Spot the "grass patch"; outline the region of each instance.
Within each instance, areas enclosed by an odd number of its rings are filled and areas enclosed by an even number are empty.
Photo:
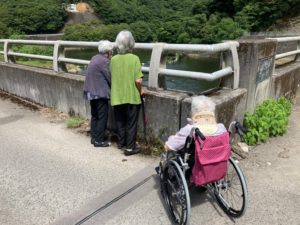
[[[54,64],[50,61],[38,60],[31,60],[25,61],[21,60],[17,60],[17,63],[22,65],[26,65],[36,67],[50,69],[52,69],[53,65]]]
[[[72,116],[67,119],[66,120],[66,124],[68,128],[77,128],[81,126],[85,121],[85,119],[79,116]]]
[[[146,144],[143,137],[140,137],[138,134],[138,137],[137,137],[139,145],[143,148],[142,154],[146,155],[155,156],[160,156],[164,151],[164,142],[158,138],[149,138],[148,140],[148,144]]]
[[[53,68],[53,64],[52,61],[42,60],[27,60],[17,59],[16,62],[18,64],[31,66],[36,67],[48,69],[52,69]],[[0,54],[0,61],[3,62],[4,62],[4,55]]]

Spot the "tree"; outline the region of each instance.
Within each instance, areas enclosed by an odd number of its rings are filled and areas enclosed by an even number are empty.
[[[164,23],[163,23],[162,27],[158,29],[158,31],[157,36],[159,41],[173,43],[178,43],[178,36],[182,33],[184,32],[184,28],[182,26],[181,21],[168,21]]]
[[[56,31],[61,28],[64,24],[64,20],[66,17],[66,13],[61,6],[60,2],[56,0],[46,0],[42,1],[34,0],[30,1],[22,0],[2,0],[3,2],[0,6],[1,17],[0,18],[0,22],[4,24],[7,28],[13,32],[24,32],[29,34],[34,33],[51,33]]]
[[[213,43],[220,42],[223,40],[232,40],[237,38],[241,36],[241,35],[246,31],[239,27],[239,25],[230,18],[221,18],[220,16],[212,14],[211,16],[203,29],[203,36],[201,41],[205,43]]]
[[[235,16],[237,22],[241,22],[245,28],[246,27],[252,31],[258,31],[266,29],[273,24],[279,19],[288,14],[290,15],[294,12],[299,12],[299,6],[300,0],[271,0],[267,1],[249,0],[234,0],[234,5],[237,12]]]
[[[100,0],[87,0],[101,17],[106,25],[102,32],[105,38],[112,38],[118,29],[118,24],[127,24],[134,34],[137,41],[160,41],[174,43],[213,43],[221,41],[224,39],[234,39],[240,36],[246,31],[257,31],[267,29],[271,25],[288,13],[299,12],[300,6],[300,0],[268,0],[264,1],[256,0],[226,0],[222,1],[216,0]]]
[[[196,16],[184,18],[183,23],[185,32],[191,37],[191,42],[194,38],[193,43],[200,43],[198,39],[198,42],[195,42],[195,38],[200,38],[201,39],[203,35],[203,31],[204,27],[207,22],[207,16],[204,14],[197,14]],[[187,43],[185,42],[180,42],[183,43]]]
[[[137,40],[140,42],[151,42],[155,39],[155,35],[154,30],[153,32],[147,22],[141,21],[140,21],[130,24],[130,29],[132,32],[136,40]]]

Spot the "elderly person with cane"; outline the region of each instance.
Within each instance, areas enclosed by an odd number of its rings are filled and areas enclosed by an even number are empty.
[[[141,95],[143,95],[142,82],[143,75],[141,71],[141,64],[138,56],[131,53],[135,44],[135,41],[131,32],[124,30],[119,33],[116,38],[116,43],[118,54],[112,57],[110,66],[112,82],[111,93],[111,105],[113,106],[117,129],[118,145],[118,149],[125,149],[124,154],[127,156],[139,153],[142,149],[136,145],[137,126],[140,107],[141,107]]]
[[[104,40],[105,41],[100,41],[98,46],[99,54],[93,56],[88,66],[87,71],[86,77],[83,90],[85,99],[90,101],[91,113],[91,143],[96,147],[106,147],[111,146],[109,142],[105,141],[105,133],[108,117],[108,102],[110,98],[110,94],[111,80],[109,66],[114,46],[111,42]]]

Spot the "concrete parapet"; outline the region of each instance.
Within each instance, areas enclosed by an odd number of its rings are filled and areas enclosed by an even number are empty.
[[[226,127],[234,120],[239,120],[237,121],[242,122],[246,107],[247,89],[237,89],[233,90],[224,88],[208,96],[214,101],[216,105],[216,109],[215,113],[216,113],[217,122],[224,123]],[[191,97],[187,97],[189,98],[184,99],[182,103],[181,126],[184,126],[187,122],[186,118],[190,117],[191,103]]]
[[[34,68],[26,66],[13,64],[0,63],[0,89],[13,94],[43,105],[50,107],[54,107],[62,112],[78,114],[86,118],[90,118],[90,109],[89,102],[84,100],[82,91],[84,80],[83,76],[65,73],[57,73],[50,70]],[[190,97],[188,94],[176,91],[162,90],[146,90],[146,100],[145,104],[147,119],[147,135],[149,139],[154,138],[166,139],[170,135],[175,133],[181,127],[187,123],[185,119],[190,114]],[[217,106],[216,110],[218,121],[228,125],[230,121],[236,118],[240,118],[244,114],[246,93],[245,89],[223,89],[211,95],[212,99],[216,102]],[[113,114],[110,108],[108,128],[111,130],[115,129]],[[139,131],[141,135],[143,128],[142,112],[141,110],[139,125]]]
[[[243,88],[241,88],[234,90],[228,89],[224,89],[214,93],[210,96],[212,99],[216,104],[216,114],[217,122],[224,123],[227,128],[232,121],[236,120],[242,123],[243,121],[244,115],[246,111],[246,104],[247,94],[248,94],[247,90]]]
[[[35,68],[21,65],[0,63],[0,89],[48,107],[53,107],[65,113],[74,113],[90,119],[90,109],[89,102],[84,100],[82,90],[85,77],[83,76],[65,73],[57,73],[50,70]],[[180,126],[179,124],[179,120],[181,112],[181,100],[187,97],[187,94],[173,91],[163,91],[165,90],[154,91],[148,90],[146,98],[146,111],[148,119],[147,128],[147,134],[157,137],[161,137],[166,136],[177,131]],[[108,127],[109,129],[114,130],[115,128],[114,119],[111,108],[110,109]],[[140,116],[139,129],[141,130],[143,127],[142,115]]]
[[[276,70],[272,77],[272,97],[276,99],[282,96],[284,96],[288,98],[295,98],[297,90],[300,85],[300,65],[299,61],[294,63],[290,64],[284,66],[277,69]]]
[[[272,76],[274,65],[276,52],[277,42],[273,40],[257,40],[251,39],[247,40],[239,40],[240,46],[238,52],[240,64],[240,77],[239,88],[246,88],[248,92],[247,97],[246,107],[247,111],[252,112],[255,110],[256,105],[267,99],[271,97],[271,92]]]
[[[49,107],[54,107],[61,111],[66,113],[73,112],[85,116],[89,115],[88,104],[82,97],[82,90],[84,79],[84,77],[78,75],[63,73],[59,74],[50,70],[35,68],[19,65],[13,65],[2,63],[0,63],[0,89],[32,101]]]
[[[64,33],[58,33],[56,34],[47,34],[31,35],[26,35],[26,39],[31,40],[62,40],[64,35]]]
[[[181,109],[181,101],[189,96],[187,94],[175,91],[162,90],[156,91],[148,90],[146,96],[146,100],[145,105],[147,117],[147,134],[152,137],[157,137],[163,140],[171,134],[177,132],[180,127]],[[140,121],[139,125],[142,125],[142,121]]]

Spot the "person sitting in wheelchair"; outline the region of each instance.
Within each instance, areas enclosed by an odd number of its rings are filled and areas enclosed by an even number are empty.
[[[164,149],[167,151],[171,150],[176,151],[183,149],[186,142],[186,138],[190,135],[193,128],[198,128],[204,136],[216,136],[227,132],[226,128],[225,128],[224,124],[220,123],[216,123],[215,112],[215,103],[209,98],[205,96],[201,95],[202,96],[192,97],[191,108],[191,118],[188,118],[188,124],[180,129],[175,135],[170,136],[166,142],[165,141]]]
[[[204,191],[208,189],[214,194],[218,203],[227,214],[233,217],[241,217],[246,211],[248,198],[246,182],[243,174],[237,163],[231,155],[231,148],[229,139],[230,133],[238,132],[239,128],[243,133],[242,127],[237,121],[233,121],[230,125],[228,131],[223,124],[216,122],[215,113],[215,103],[205,96],[192,97],[191,108],[191,117],[188,124],[180,129],[176,134],[169,137],[164,146],[165,149],[158,167],[155,168],[160,177],[163,197],[170,212],[171,218],[178,224],[189,224],[189,220],[191,209],[191,203],[190,199],[189,188],[196,187],[200,190]]]
[[[165,160],[178,157],[176,155],[178,152],[182,159],[187,163],[189,168],[186,172],[186,178],[196,185],[199,186],[221,179],[225,176],[227,169],[227,161],[230,156],[229,134],[223,123],[216,123],[215,112],[215,103],[209,98],[205,96],[192,97],[191,108],[191,116],[190,123],[183,127],[174,135],[170,136],[165,143],[164,148],[167,153],[163,156],[162,160]]]

